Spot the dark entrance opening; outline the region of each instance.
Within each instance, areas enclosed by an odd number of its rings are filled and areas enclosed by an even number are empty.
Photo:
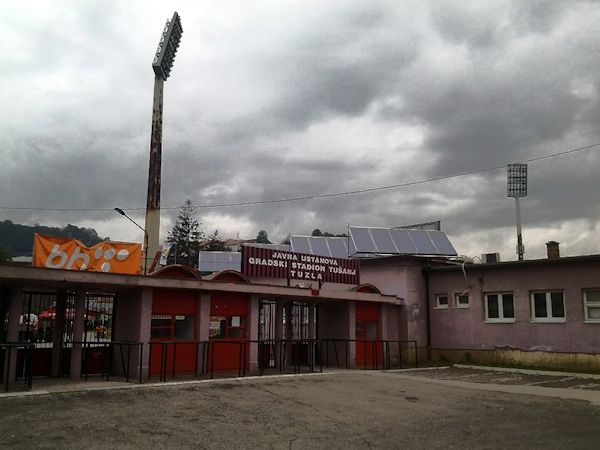
[[[59,367],[64,367],[61,363],[65,357],[61,349],[63,338],[62,330],[57,328],[57,323],[62,321],[56,321],[57,307],[57,292],[31,291],[24,291],[22,299],[22,313],[19,319],[19,341],[35,343],[35,347],[32,351],[32,376],[50,376],[52,371],[52,365],[53,353],[56,353],[59,361]],[[18,367],[21,367],[24,359],[24,350],[19,350],[17,358]],[[58,347],[58,352],[53,350]]]
[[[286,359],[296,366],[309,364],[309,346],[312,345],[308,342],[309,336],[309,312],[310,304],[299,302],[291,302],[286,305],[284,319],[285,340],[293,341],[287,352]]]
[[[261,299],[259,311],[259,327],[258,331],[259,345],[258,353],[259,357],[259,363],[262,368],[273,368],[277,367],[276,329],[276,302]]]
[[[106,293],[98,294],[87,293],[85,302],[86,302],[84,321],[84,327],[82,359],[82,373],[86,375],[93,374],[103,374],[107,372],[110,365],[109,360],[111,356],[111,346],[107,344],[112,341],[114,325],[114,303],[115,295]],[[122,350],[121,348],[121,359],[123,359]]]

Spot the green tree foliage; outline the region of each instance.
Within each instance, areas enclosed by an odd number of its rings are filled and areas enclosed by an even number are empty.
[[[31,226],[16,224],[9,220],[0,221],[0,248],[11,251],[16,256],[31,256],[33,248],[33,239],[34,233],[77,239],[87,246],[93,246],[103,240],[94,229],[88,228],[80,228],[71,224],[66,225],[64,228],[39,225]]]
[[[215,230],[213,234],[209,235],[204,241],[201,246],[201,250],[206,251],[232,251],[225,246],[225,242],[219,238],[218,234],[218,230]]]
[[[347,237],[347,234],[343,233],[344,234],[336,234],[328,232],[323,232],[319,229],[318,228],[313,230],[311,235],[317,237]]]
[[[13,254],[11,250],[8,250],[0,248],[0,263],[5,262],[11,262],[14,255]]]
[[[270,244],[273,243],[269,240],[267,232],[264,230],[260,230],[257,235],[256,239],[256,243],[261,243]]]
[[[195,267],[197,267],[198,259],[198,254],[200,247],[200,242],[203,237],[203,233],[199,229],[200,222],[195,218],[195,210],[191,201],[188,198],[180,209],[176,223],[168,234],[167,242],[172,245],[170,255],[169,262],[175,262]]]

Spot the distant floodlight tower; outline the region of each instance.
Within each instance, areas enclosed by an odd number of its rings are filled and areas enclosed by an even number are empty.
[[[183,31],[178,13],[175,12],[171,20],[166,22],[152,65],[155,74],[150,152],[147,192],[147,201],[145,223],[145,228],[148,234],[148,243],[144,251],[145,264],[148,265],[148,259],[153,258],[159,249],[160,219],[161,175],[162,133],[163,90],[164,82],[169,77],[180,40]]]
[[[516,206],[517,236],[517,252],[519,261],[523,260],[524,251],[524,247],[522,243],[522,239],[521,222],[519,198],[527,196],[527,164],[520,163],[516,164],[507,164],[507,197],[514,197]]]

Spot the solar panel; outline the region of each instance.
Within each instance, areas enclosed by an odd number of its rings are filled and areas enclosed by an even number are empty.
[[[418,252],[410,237],[407,229],[399,229],[395,228],[389,230],[390,235],[393,240],[395,244],[399,254],[414,254]]]
[[[350,228],[350,235],[354,245],[356,249],[356,253],[377,253],[377,250],[373,242],[369,228],[357,228]]]
[[[333,237],[331,238],[326,238],[328,243],[331,254],[332,257],[339,258],[348,259],[348,253],[347,244],[348,238],[342,237]]]
[[[456,255],[457,253],[451,243],[446,234],[440,231],[427,231],[429,237],[433,242],[439,253],[445,255]]]
[[[221,252],[201,251],[199,254],[199,272],[219,272],[225,270],[234,270],[241,271],[241,252]]]
[[[432,255],[439,254],[439,253],[428,236],[427,231],[423,230],[407,230],[412,241],[415,245],[418,254]]]
[[[378,253],[389,254],[397,254],[398,251],[391,237],[388,229],[376,228],[371,228],[370,231]]]
[[[394,254],[421,255],[444,255],[453,256],[457,253],[445,233],[435,230],[395,228],[380,228],[350,227],[350,255],[356,255],[360,256]]]
[[[291,251],[298,253],[313,254],[309,244],[309,238],[304,236],[291,236],[290,240],[291,244]]]
[[[313,255],[323,256],[328,257],[332,256],[329,248],[327,238],[321,237],[310,237],[309,240]]]

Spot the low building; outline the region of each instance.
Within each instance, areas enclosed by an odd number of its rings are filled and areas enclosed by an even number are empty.
[[[290,363],[314,368],[316,363],[340,367],[387,368],[428,356],[432,361],[480,363],[600,371],[600,281],[600,255],[560,257],[557,243],[550,243],[548,259],[472,264],[450,255],[454,249],[435,230],[413,235],[414,239],[432,236],[430,252],[438,251],[439,255],[361,253],[360,259],[343,259],[343,251],[360,250],[360,243],[344,238],[294,238],[290,248],[259,246],[243,255],[224,252],[219,258],[200,260],[202,272],[180,265],[170,265],[149,276],[102,273],[0,264],[0,332],[0,359],[10,382],[23,364],[23,350],[11,351],[8,343],[26,340],[34,342],[33,375],[78,376],[108,372],[142,380],[148,377],[221,371],[239,373],[279,369]],[[303,244],[309,252],[322,247],[330,256],[289,252]],[[380,241],[363,240],[364,246],[383,246],[387,242],[377,230]],[[398,238],[409,234],[397,231]]]
[[[517,261],[481,264],[462,264],[440,267],[428,266],[425,271],[428,287],[428,293],[432,352],[435,359],[442,360],[507,365],[516,365],[594,371],[600,371],[600,255],[558,257],[557,243],[550,243],[547,259]]]
[[[383,363],[382,353],[370,344],[355,345],[356,324],[367,319],[376,333],[367,335],[375,339],[388,339],[386,328],[379,328],[379,323],[387,321],[386,315],[401,307],[401,301],[394,296],[382,295],[374,286],[348,285],[338,289],[328,290],[254,282],[238,272],[227,270],[205,279],[193,268],[175,265],[165,267],[151,276],[128,275],[7,265],[0,265],[0,317],[4,317],[0,347],[3,366],[10,382],[16,379],[23,367],[24,349],[10,350],[10,345],[25,340],[35,343],[32,372],[34,376],[69,376],[74,379],[87,374],[110,372],[141,380],[156,375],[194,373],[209,371],[255,372],[284,363],[314,366],[315,357],[343,359],[347,366],[372,366],[374,357],[381,368]],[[39,318],[39,325],[23,324],[23,318],[34,312]],[[331,346],[323,347],[324,340],[331,340]]]

